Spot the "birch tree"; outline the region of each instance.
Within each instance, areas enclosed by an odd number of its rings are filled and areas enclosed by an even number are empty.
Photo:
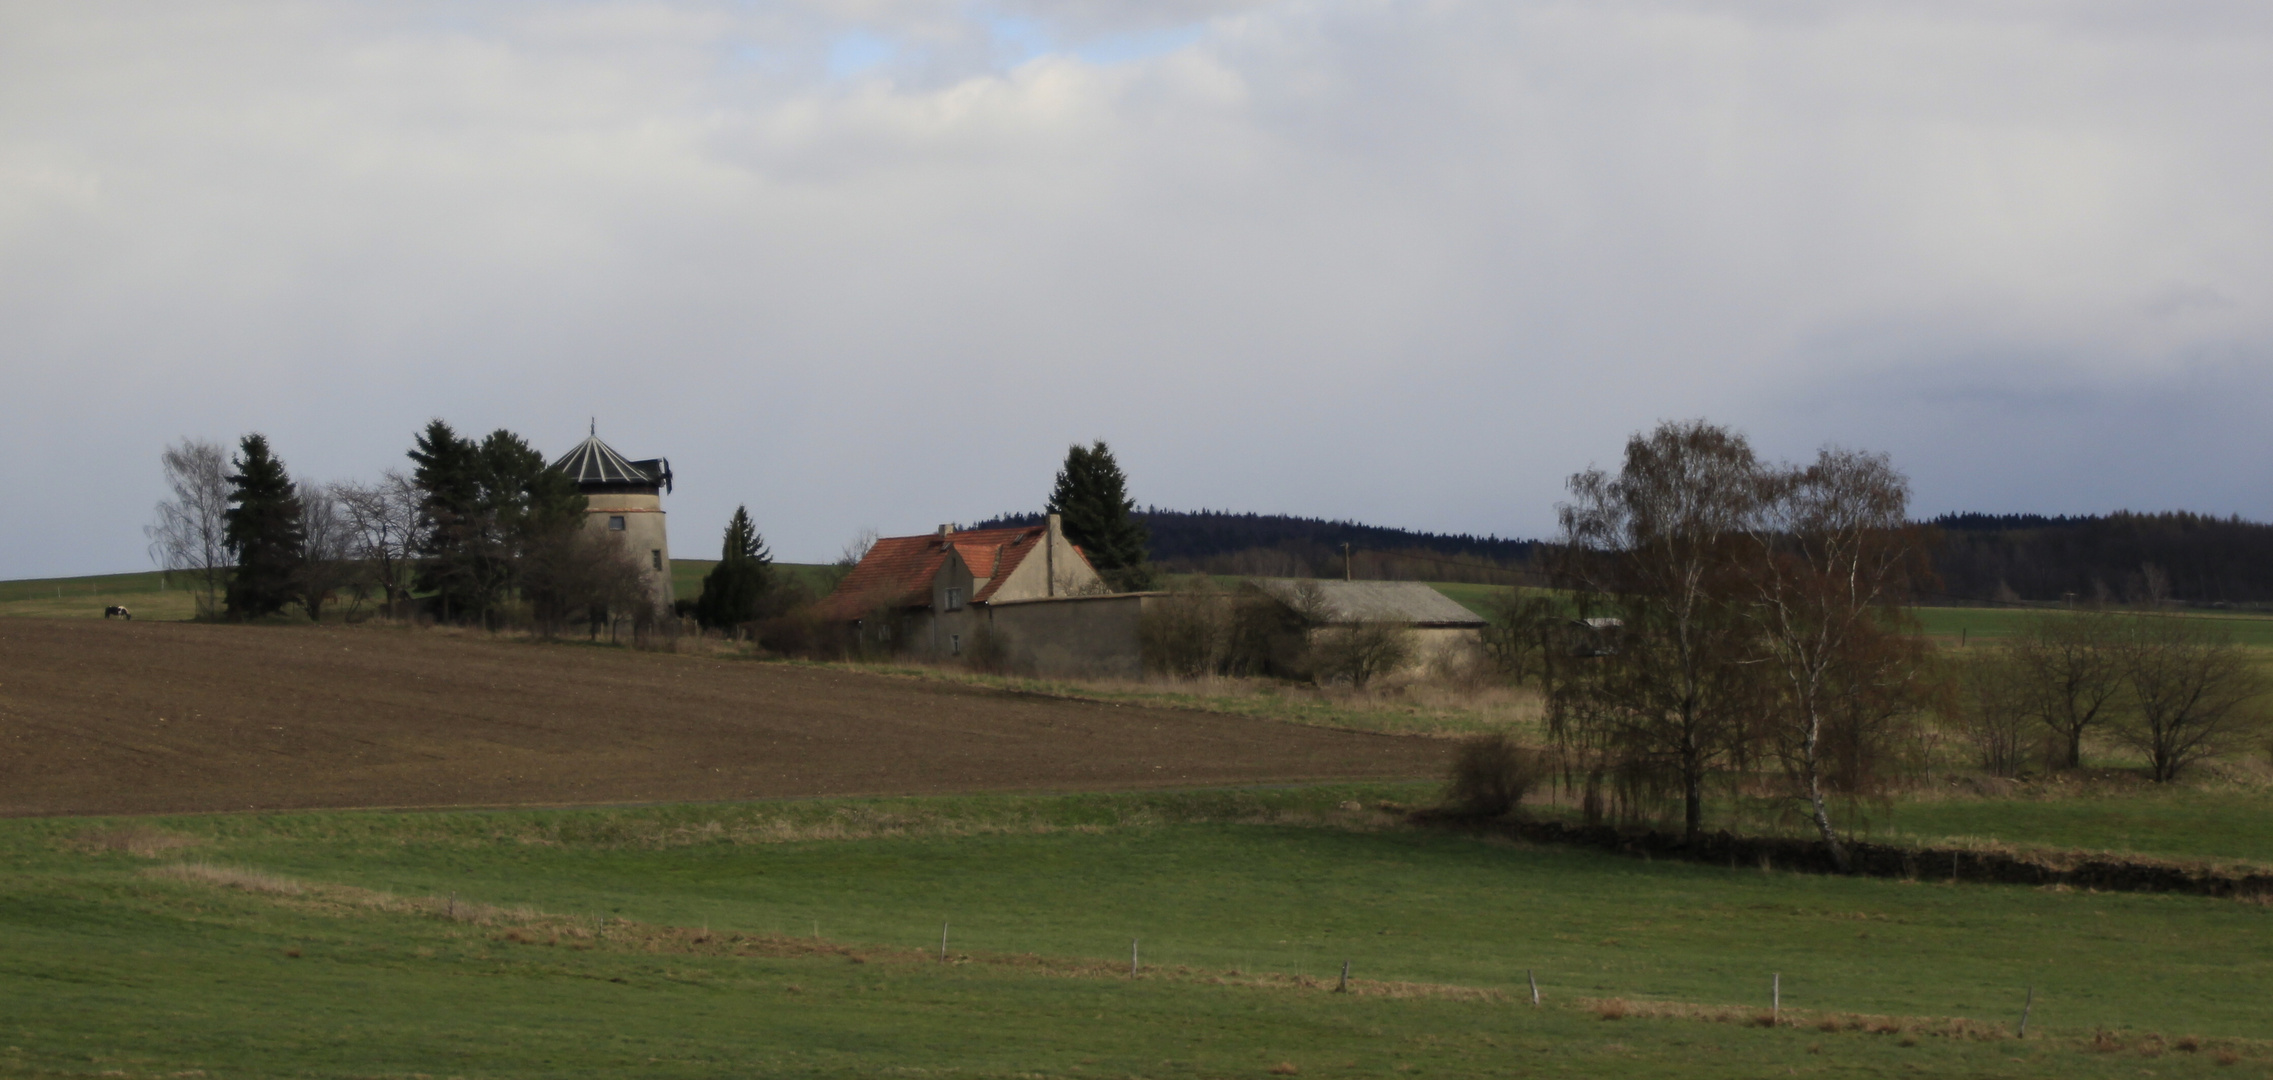
[[[1750,526],[1750,616],[1757,624],[1761,663],[1774,682],[1778,700],[1768,719],[1767,740],[1793,781],[1808,815],[1842,872],[1852,867],[1829,810],[1834,781],[1855,794],[1868,784],[1886,724],[1904,714],[1919,691],[1917,643],[1905,630],[1904,606],[1923,567],[1922,537],[1908,522],[1908,482],[1883,456],[1830,447],[1808,466],[1762,471]]]
[[[232,565],[227,538],[227,517],[230,490],[226,457],[221,445],[205,440],[186,437],[162,450],[161,465],[173,497],[156,504],[156,520],[144,529],[152,557],[171,582],[179,577],[193,584],[198,617],[215,617]]]

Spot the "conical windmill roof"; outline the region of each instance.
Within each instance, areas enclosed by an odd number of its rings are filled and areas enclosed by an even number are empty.
[[[594,434],[552,464],[552,468],[564,473],[581,486],[613,485],[654,486],[667,485],[670,481],[670,471],[666,459],[651,459],[637,462],[629,461]]]

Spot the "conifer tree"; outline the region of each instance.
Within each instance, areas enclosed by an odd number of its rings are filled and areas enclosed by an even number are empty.
[[[1047,512],[1060,515],[1065,536],[1081,549],[1106,582],[1118,591],[1135,591],[1149,588],[1152,582],[1148,554],[1148,530],[1131,516],[1135,503],[1126,493],[1126,479],[1106,444],[1099,440],[1089,447],[1071,446],[1047,504]]]
[[[423,557],[417,587],[437,593],[445,617],[488,618],[495,606],[519,585],[529,553],[577,526],[588,502],[569,477],[550,469],[543,457],[518,435],[501,428],[478,442],[458,436],[446,422],[436,419],[421,433],[409,455],[416,466],[414,481],[422,495],[419,551]]]
[[[744,505],[738,506],[724,533],[720,562],[704,579],[702,592],[697,602],[697,619],[705,628],[718,629],[737,626],[757,619],[762,613],[764,600],[771,588],[771,557]]]
[[[282,462],[273,456],[264,436],[256,433],[243,436],[233,473],[228,476],[230,508],[225,512],[227,544],[236,564],[226,595],[226,615],[237,620],[278,613],[295,595],[302,544],[302,507]]]

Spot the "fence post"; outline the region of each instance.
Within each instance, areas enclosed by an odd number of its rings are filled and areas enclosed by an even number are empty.
[[[1341,969],[1340,981],[1337,987],[1336,993],[1347,993],[1350,969],[1350,961],[1346,958]]]
[[[1139,971],[1139,938],[1132,938],[1131,952],[1130,975],[1135,976]]]
[[[1771,1019],[1772,1027],[1780,1023],[1780,973],[1772,973],[1772,1000]]]
[[[2027,988],[2027,995],[2019,1025],[2017,1037],[2025,1039],[2033,1003],[2033,984]]]
[[[1537,1008],[1540,1004],[1540,994],[1534,971],[1527,968],[1527,979],[1529,985],[1532,1007]]]
[[[949,923],[943,920],[940,948],[940,962],[946,962],[948,953],[948,937]]]

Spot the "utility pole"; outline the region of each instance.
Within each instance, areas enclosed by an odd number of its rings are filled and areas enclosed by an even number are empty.
[[[1345,572],[1345,581],[1354,580],[1352,568],[1351,555],[1351,544],[1345,541],[1342,545],[1344,550]]]

